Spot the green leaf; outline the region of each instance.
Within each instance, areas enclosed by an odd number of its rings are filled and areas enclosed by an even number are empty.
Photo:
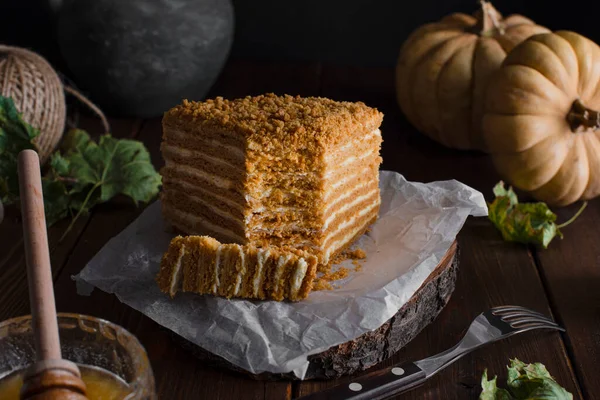
[[[79,216],[87,212],[96,204],[108,201],[118,194],[122,194],[131,198],[136,205],[140,202],[148,202],[157,194],[161,183],[161,178],[152,165],[148,151],[141,142],[126,139],[118,140],[108,134],[101,137],[98,143],[92,140],[87,132],[80,130],[72,130],[63,137],[60,151],[51,156],[48,171],[42,179],[47,227],[70,215],[74,216],[65,234],[70,230]],[[22,120],[11,99],[0,96],[0,200],[6,204],[14,203],[18,198],[17,158],[21,150],[35,148],[33,139],[39,135],[38,131]]]
[[[492,380],[488,380],[487,373],[487,368],[483,374],[481,382],[482,392],[479,397],[480,400],[513,400],[513,398],[507,390],[497,387],[497,379],[496,375]]]
[[[48,227],[60,220],[68,216],[71,202],[66,187],[63,182],[46,178],[42,178],[42,187],[44,195],[44,203],[46,222]]]
[[[568,400],[573,398],[571,393],[568,392],[557,383],[542,363],[526,364],[517,359],[513,359],[508,369],[508,377],[507,384],[511,393],[518,399]]]
[[[507,191],[504,186],[504,182],[501,181],[496,184],[497,185],[493,188],[493,192],[496,197],[507,197],[511,206],[517,204],[518,204],[518,200],[517,196],[513,190],[510,186]]]
[[[103,135],[98,144],[91,140],[88,134],[80,130],[69,132],[66,141],[71,147],[65,152],[64,157],[68,162],[69,178],[73,179],[73,190],[77,192],[91,185],[99,189],[98,202],[106,202],[118,194],[128,195],[135,203],[149,201],[157,194],[161,181],[160,176],[155,170],[151,163],[149,153],[141,142],[125,139],[118,140],[108,135]]]
[[[483,374],[481,383],[482,387],[482,392],[479,398],[481,400],[572,400],[573,396],[558,384],[546,369],[542,363],[526,364],[517,359],[513,359],[508,369],[508,377],[507,382],[508,390],[497,387],[496,377],[491,380],[487,380],[487,369]]]
[[[108,201],[118,194],[122,194],[131,198],[136,205],[140,202],[148,202],[157,194],[161,183],[161,178],[151,163],[149,153],[141,142],[125,139],[117,139],[107,134],[102,136],[98,143],[94,142],[86,132],[81,130],[71,130],[65,137],[62,147],[63,154],[54,155],[51,162],[52,172],[55,178],[64,182],[67,188],[70,201],[69,207],[75,214],[65,234],[70,230],[80,215],[87,212],[96,204]]]
[[[488,203],[489,214],[489,218],[503,236],[504,240],[509,241],[538,245],[546,249],[555,236],[562,238],[563,236],[559,228],[568,224],[556,225],[556,215],[550,210],[546,204],[542,202],[534,203],[519,203],[516,195],[510,186],[508,190],[504,188],[504,184],[501,180],[494,188],[493,191],[496,197],[492,203]],[[587,203],[586,202],[574,218],[576,218],[585,207]],[[572,222],[573,218],[568,223]]]
[[[60,153],[54,153],[51,157],[50,161],[50,165],[53,171],[58,175],[67,175],[69,171],[69,161],[60,155]]]
[[[19,189],[17,172],[18,166],[17,162],[20,151],[27,149],[37,149],[33,141],[39,135],[39,131],[24,121],[15,107],[11,98],[0,96],[0,200],[6,204],[11,204],[18,199],[18,193]]]

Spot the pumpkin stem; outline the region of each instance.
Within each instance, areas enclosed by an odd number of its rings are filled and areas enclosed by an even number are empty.
[[[479,1],[481,8],[475,15],[477,22],[474,28],[475,31],[482,36],[491,36],[495,33],[504,34],[504,27],[500,21],[501,17],[500,13],[496,10],[490,2],[485,0],[481,0]]]
[[[583,204],[573,217],[572,217],[567,221],[561,224],[559,224],[558,223],[557,228],[561,229],[567,226],[576,220],[586,208],[588,203],[586,200]]]
[[[600,129],[600,112],[588,108],[579,100],[581,99],[576,99],[573,103],[568,115],[567,116],[567,120],[569,123],[572,131],[576,132],[580,131],[580,128],[588,129],[590,128],[594,130]]]

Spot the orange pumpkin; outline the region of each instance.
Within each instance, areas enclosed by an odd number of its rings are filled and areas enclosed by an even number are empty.
[[[484,149],[480,126],[484,102],[484,95],[490,75],[498,69],[508,52],[531,35],[549,31],[545,28],[534,24],[531,20],[519,15],[512,15],[504,19],[489,2],[482,1],[480,11],[473,16],[457,13],[447,16],[438,22],[425,25],[413,32],[402,46],[396,69],[396,88],[399,105],[411,123],[418,129],[435,140],[447,146],[460,149]]]
[[[529,192],[537,199],[553,205],[567,205],[579,200],[592,199],[600,194],[600,107],[600,47],[590,40],[573,32],[561,31],[555,33],[536,35],[514,49],[508,56],[488,87],[483,125],[484,137],[498,172],[516,187]]]

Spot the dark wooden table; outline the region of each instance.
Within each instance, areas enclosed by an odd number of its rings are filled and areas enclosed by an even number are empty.
[[[381,366],[408,360],[416,360],[444,350],[459,340],[474,317],[491,306],[516,303],[552,316],[568,330],[563,334],[546,331],[531,332],[491,345],[466,356],[421,387],[402,396],[407,399],[473,399],[479,396],[481,374],[486,367],[504,383],[509,359],[515,357],[528,362],[542,361],[560,383],[577,398],[600,399],[600,382],[597,378],[600,361],[600,199],[591,202],[580,219],[564,230],[565,238],[552,243],[548,250],[539,250],[521,245],[504,242],[487,218],[470,218],[458,237],[461,248],[461,262],[456,290],[449,304],[437,319],[402,350]],[[136,311],[120,303],[115,296],[96,290],[88,297],[78,296],[71,276],[79,272],[107,241],[130,223],[142,212],[123,198],[98,206],[86,218],[81,218],[63,242],[57,243],[69,221],[63,221],[50,228],[51,251],[58,311],[84,313],[108,319],[124,326],[138,337],[146,348],[152,363],[160,399],[290,399],[349,380],[305,382],[275,382],[255,381],[241,374],[207,367],[173,341],[168,331]],[[227,65],[209,96],[237,97],[267,92],[322,96],[340,100],[362,101],[378,108],[385,114],[383,126],[383,169],[399,171],[410,180],[427,182],[436,180],[457,179],[479,190],[491,201],[492,187],[499,180],[486,155],[448,150],[420,135],[407,123],[396,104],[393,69],[346,68],[316,64],[288,65],[235,62]],[[16,208],[10,207],[0,229],[0,320],[29,313],[21,222]],[[156,168],[162,165],[159,149],[161,135],[160,118],[145,120],[111,119],[113,136],[141,139],[150,150]],[[93,117],[81,115],[78,125],[96,134],[100,133],[100,125]],[[557,210],[560,221],[569,218],[580,205]]]

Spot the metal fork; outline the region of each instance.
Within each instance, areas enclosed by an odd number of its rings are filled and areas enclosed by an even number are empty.
[[[401,364],[366,375],[355,380],[348,384],[342,384],[324,391],[318,392],[302,397],[296,400],[381,400],[406,391],[421,384],[455,361],[476,349],[490,343],[524,332],[536,329],[549,329],[565,331],[551,319],[539,313],[520,306],[500,306],[491,309],[478,315],[471,324],[465,335],[457,345],[441,353],[419,361]]]

